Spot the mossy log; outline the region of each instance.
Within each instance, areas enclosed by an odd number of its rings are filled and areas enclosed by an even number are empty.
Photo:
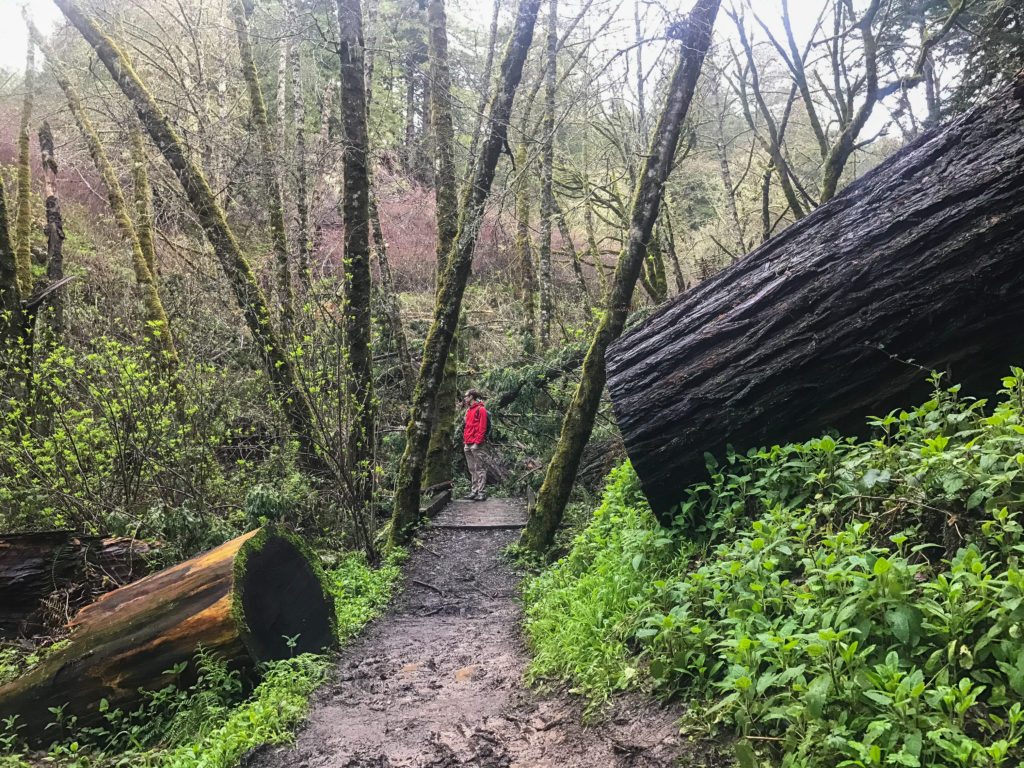
[[[811,438],[828,428],[863,430],[866,417],[906,405],[927,392],[926,371],[946,370],[969,391],[981,394],[1024,357],[1024,240],[1024,79],[942,128],[929,131],[853,183],[839,195],[727,269],[677,298],[611,347],[607,353],[608,385],[626,448],[654,511],[669,522],[686,486],[706,476],[705,451],[721,457],[729,443],[739,450]]]
[[[109,593],[81,610],[67,627],[71,632],[69,642],[21,678],[0,688],[0,719],[16,715],[29,742],[45,739],[44,727],[53,717],[47,708],[64,706],[64,715],[77,715],[79,726],[100,722],[99,702],[105,698],[112,708],[130,708],[141,700],[141,689],[157,690],[175,681],[171,669],[183,662],[190,662],[200,646],[243,667],[300,653],[320,651],[332,644],[335,636],[334,610],[319,569],[295,538],[277,529],[258,529],[184,562]]]
[[[154,544],[127,537],[82,536],[71,531],[58,530],[0,536],[0,635],[33,634],[49,628],[44,603],[51,595],[63,593],[62,602],[68,611],[73,611],[102,594],[146,575],[149,569],[147,561],[157,548]],[[66,616],[53,622],[58,626],[65,620]]]

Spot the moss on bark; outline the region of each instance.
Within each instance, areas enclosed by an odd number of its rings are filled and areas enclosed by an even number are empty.
[[[372,477],[375,436],[376,403],[373,384],[371,335],[370,210],[369,151],[364,63],[364,46],[360,0],[337,0],[340,35],[339,46],[341,77],[341,111],[345,139],[342,159],[344,180],[343,203],[346,289],[342,301],[344,330],[347,346],[348,375],[346,385],[349,430],[347,463],[352,480],[356,504],[368,505],[372,496]]]
[[[607,299],[608,303],[585,357],[579,385],[564,419],[561,432],[537,500],[521,539],[522,545],[538,553],[544,553],[549,549],[569,498],[584,449],[590,437],[606,380],[605,352],[624,327],[635,286],[644,262],[653,227],[658,215],[665,182],[671,170],[683,121],[689,109],[720,5],[720,0],[699,0],[691,14],[665,104],[633,200],[628,243],[620,255]]]
[[[15,236],[15,255],[17,275],[21,295],[27,297],[32,291],[31,233],[32,220],[31,205],[31,176],[29,127],[33,108],[35,46],[30,43],[27,47],[23,102],[18,139],[17,194],[17,212]]]
[[[50,71],[64,94],[73,118],[85,141],[90,155],[107,189],[108,202],[119,229],[131,249],[132,265],[141,296],[146,324],[144,332],[158,358],[170,368],[177,368],[178,356],[164,307],[156,285],[151,263],[154,257],[146,255],[141,234],[132,221],[127,202],[117,174],[84,108],[79,95],[56,58],[53,51],[35,26],[30,23],[29,30],[32,40],[39,46],[48,62]],[[140,135],[133,131],[133,160],[137,199],[148,195],[139,188],[139,173],[143,174],[146,190],[148,186],[144,167],[140,170],[137,166],[145,161]],[[150,250],[152,248],[152,231],[148,217],[139,216],[140,227],[145,227]]]
[[[273,138],[270,128],[268,115],[253,54],[244,4],[244,0],[235,0],[231,10],[237,38],[243,78],[246,84],[249,96],[251,121],[256,130],[263,162],[259,164],[261,178],[268,200],[268,209],[272,243],[277,269],[277,294],[281,327],[286,337],[291,335],[294,325],[294,293],[292,285],[282,191],[275,169],[277,165]]]
[[[419,498],[425,460],[436,412],[437,398],[461,311],[461,303],[471,268],[473,252],[482,223],[484,206],[489,195],[499,157],[507,144],[507,131],[515,94],[521,79],[524,62],[531,43],[540,0],[521,0],[514,26],[502,60],[499,85],[488,111],[488,135],[480,150],[480,156],[474,166],[474,174],[461,207],[458,232],[447,260],[436,305],[434,319],[426,339],[423,358],[411,409],[405,449],[400,464],[394,504],[391,532],[391,542],[402,542],[408,538],[419,516]]]
[[[133,105],[141,123],[166,159],[182,185],[191,206],[213,248],[263,360],[265,369],[300,451],[300,464],[318,474],[328,469],[316,449],[314,417],[306,395],[299,385],[292,359],[273,327],[265,296],[225,217],[224,213],[200,169],[190,158],[183,143],[155,99],[148,91],[126,56],[92,19],[84,13],[76,0],[55,0],[59,8],[93,48],[115,82]]]
[[[457,233],[458,219],[454,150],[454,141],[446,19],[444,0],[429,0],[427,11],[429,34],[429,58],[432,84],[431,93],[431,115],[434,144],[435,189],[437,232],[437,252],[438,295],[441,276]],[[452,480],[454,436],[454,421],[457,399],[457,363],[455,355],[448,354],[436,400],[433,426],[428,447],[422,485],[426,489]]]

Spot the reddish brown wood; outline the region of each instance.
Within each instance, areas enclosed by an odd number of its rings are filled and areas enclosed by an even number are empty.
[[[334,606],[320,579],[319,571],[290,536],[275,530],[260,528],[201,555],[109,593],[81,610],[68,626],[71,631],[69,643],[19,679],[0,688],[0,719],[17,714],[29,740],[45,739],[45,726],[53,717],[47,708],[65,706],[64,714],[77,716],[79,725],[91,725],[100,720],[98,705],[103,698],[113,707],[129,708],[141,700],[140,689],[158,689],[175,681],[169,670],[183,662],[190,662],[199,646],[242,665],[325,649],[334,639]],[[297,638],[295,648],[289,648],[287,638]]]

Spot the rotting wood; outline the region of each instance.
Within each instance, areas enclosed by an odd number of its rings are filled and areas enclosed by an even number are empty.
[[[39,744],[52,717],[49,707],[64,707],[64,715],[75,715],[79,726],[93,725],[102,719],[98,706],[103,698],[113,707],[130,708],[142,699],[141,689],[157,690],[175,681],[173,667],[192,660],[198,647],[241,665],[289,657],[298,653],[321,651],[335,641],[334,606],[324,586],[321,571],[292,536],[276,528],[254,530],[205,553],[107,594],[81,610],[69,624],[70,641],[25,675],[0,688],[0,719],[17,714],[22,736]]]
[[[73,611],[103,593],[146,575],[149,569],[148,561],[158,549],[158,545],[127,537],[105,537],[80,535],[71,531],[44,531],[0,536],[0,635],[31,634],[49,629],[44,602],[51,596],[62,591],[74,591],[66,596],[68,610]]]
[[[1009,87],[985,105],[973,109],[942,129],[931,130],[848,187],[843,193],[721,273],[684,294],[613,345],[607,354],[608,383],[625,446],[655,512],[667,523],[686,486],[705,477],[705,451],[721,457],[728,443],[740,450],[812,437],[828,427],[863,431],[866,416],[906,405],[928,392],[922,369],[946,369],[972,393],[990,389],[1010,364],[1024,361],[1024,337],[1014,331],[1024,319],[1024,246],[1024,105]]]

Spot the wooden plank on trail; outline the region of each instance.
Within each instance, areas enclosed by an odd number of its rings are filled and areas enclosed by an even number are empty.
[[[505,529],[524,528],[527,522],[527,511],[520,500],[512,499],[491,499],[484,501],[459,500],[451,502],[431,523],[431,527],[447,529]]]
[[[421,517],[433,517],[451,501],[451,489],[449,488],[440,491],[432,496],[420,509],[420,513]]]

